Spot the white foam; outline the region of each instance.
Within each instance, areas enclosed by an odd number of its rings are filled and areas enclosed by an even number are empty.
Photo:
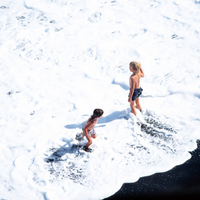
[[[0,149],[1,153],[0,162],[0,198],[7,199],[39,199],[102,199],[111,195],[119,189],[124,182],[135,182],[141,177],[168,170],[188,160],[191,156],[188,152],[196,148],[196,139],[199,139],[200,87],[199,48],[198,44],[200,40],[198,26],[200,5],[191,1],[170,1],[154,2],[147,0],[134,2],[127,0],[122,2],[114,1],[66,1],[62,0],[46,1],[14,0],[8,1],[2,0],[0,7],[0,28],[1,32],[0,43],[0,125]],[[141,62],[145,75],[141,80],[143,91],[140,101],[142,106],[142,114],[137,109],[137,116],[131,115],[128,100],[129,87],[128,82],[130,74],[128,65],[131,60],[137,60]],[[81,132],[81,127],[90,116],[95,108],[103,108],[104,114],[96,126],[97,137],[91,146],[94,152],[90,153],[71,147],[79,143],[75,138],[76,134]],[[81,142],[82,146],[87,143],[86,139]]]

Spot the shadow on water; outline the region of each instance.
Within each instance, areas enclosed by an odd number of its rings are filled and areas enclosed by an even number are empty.
[[[116,111],[112,113],[107,116],[104,117],[104,116],[98,120],[98,124],[105,124],[111,122],[115,120],[122,119],[123,117],[123,111]],[[85,120],[84,122],[77,124],[69,124],[64,126],[65,128],[70,129],[74,129],[78,128],[82,129],[82,127],[86,122]],[[98,125],[96,127],[104,127],[107,125],[100,125],[98,126]]]
[[[124,89],[125,90],[129,90],[131,88],[129,86],[124,83],[120,83],[115,81],[115,78],[112,82],[112,84],[117,85],[118,85]]]
[[[66,147],[67,144],[64,145],[58,149],[56,150],[57,149],[53,148],[49,150],[54,151],[55,149],[56,151],[52,153],[49,157],[45,158],[44,157],[44,161],[48,163],[50,162],[54,162],[58,161],[61,157],[68,153],[71,153],[71,149],[70,147]]]
[[[196,93],[195,95],[194,93],[194,96],[200,99],[200,94]]]
[[[69,140],[67,143],[62,146],[58,149],[54,148],[51,148],[50,151],[54,152],[49,156],[45,158],[44,159],[45,162],[49,163],[61,161],[65,161],[69,158],[61,159],[64,155],[69,154],[75,154],[79,153],[79,151],[82,146],[83,145],[77,144],[79,145],[73,144],[73,146]]]
[[[72,129],[81,128],[82,123],[80,124],[73,124],[65,125],[64,127],[68,129]]]
[[[122,119],[123,117],[123,112],[121,111],[116,111],[112,113],[107,116],[104,117],[104,116],[98,120],[98,123],[101,124],[107,123],[111,122],[115,120]]]

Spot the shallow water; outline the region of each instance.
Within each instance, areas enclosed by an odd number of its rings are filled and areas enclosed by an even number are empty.
[[[0,91],[1,95],[0,120],[1,124],[0,147],[2,154],[0,161],[0,197],[6,199],[24,199],[28,196],[32,199],[102,199],[111,195],[117,191],[124,182],[135,182],[141,177],[169,170],[175,166],[183,163],[190,158],[189,152],[196,148],[196,141],[199,137],[200,113],[200,85],[199,52],[200,42],[199,17],[200,5],[198,1],[154,1],[148,0],[142,1],[85,1],[51,0],[34,1],[26,0],[8,1],[2,0],[0,6],[0,72]],[[131,115],[128,100],[129,87],[128,82],[130,74],[128,65],[131,60],[141,61],[145,76],[141,81],[143,93],[140,99],[143,112],[137,111],[137,118]],[[90,116],[95,108],[100,108],[104,109],[104,114],[96,126],[97,137],[91,146],[92,152],[83,151],[82,146],[88,141],[84,140],[80,142],[75,139],[77,133],[81,132],[82,125]]]

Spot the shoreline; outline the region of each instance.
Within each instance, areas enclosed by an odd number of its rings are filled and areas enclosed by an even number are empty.
[[[170,170],[166,172],[161,173],[157,173],[147,177],[140,178],[137,182],[133,183],[124,183],[119,191],[118,191],[113,195],[103,200],[134,199],[134,200],[141,199],[171,199],[171,198],[178,199],[200,199],[200,140],[197,140],[197,147],[194,151],[190,152],[191,158],[183,164],[176,166]]]

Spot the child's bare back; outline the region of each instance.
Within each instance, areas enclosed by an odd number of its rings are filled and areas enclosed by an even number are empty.
[[[140,71],[138,73],[134,74],[131,75],[129,81],[130,88],[132,87],[136,88],[134,89],[140,88],[140,79],[142,76],[140,75],[142,75]]]

